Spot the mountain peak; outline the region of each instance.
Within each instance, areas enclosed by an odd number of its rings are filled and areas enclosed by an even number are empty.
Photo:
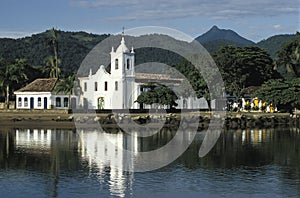
[[[213,31],[220,30],[215,24],[210,30],[211,31]]]
[[[211,41],[220,40],[224,40],[236,43],[242,45],[252,45],[255,43],[241,36],[232,30],[221,29],[214,25],[210,30],[200,36],[196,38],[197,41],[203,44]]]

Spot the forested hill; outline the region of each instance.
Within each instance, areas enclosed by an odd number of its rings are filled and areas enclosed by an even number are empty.
[[[247,39],[241,36],[232,30],[220,29],[216,26],[213,26],[210,30],[200,36],[196,38],[197,41],[201,43],[206,43],[212,41],[219,40],[223,40],[230,41],[234,43],[238,43],[242,45],[251,45],[255,44],[254,42]]]
[[[271,37],[263,40],[257,43],[255,43],[241,36],[237,33],[231,30],[223,29],[218,28],[217,26],[213,26],[210,30],[199,36],[194,40],[196,40],[202,44],[209,52],[214,52],[218,51],[221,47],[225,46],[229,46],[229,45],[237,47],[253,46],[257,46],[261,48],[266,49],[273,59],[275,59],[276,53],[277,52],[281,49],[283,43],[291,41],[295,36],[295,34],[291,34],[277,35]]]
[[[51,36],[49,30],[47,31],[27,37],[18,39],[14,39],[0,38],[0,57],[6,59],[13,60],[17,58],[25,58],[30,65],[35,66],[41,66],[45,65],[45,61],[48,56],[53,56],[53,49],[49,43],[51,40]],[[61,31],[57,30],[58,53],[61,60],[61,65],[64,71],[71,72],[78,68],[84,58],[93,47],[101,41],[110,35],[101,35],[91,34],[84,32],[69,32]]]
[[[49,29],[47,31],[27,37],[18,39],[14,39],[0,38],[0,58],[8,60],[14,60],[18,58],[25,58],[30,66],[45,66],[45,61],[47,57],[54,56],[53,52],[53,48],[49,43],[51,40],[51,35]],[[76,71],[79,67],[84,58],[91,50],[95,46],[110,35],[106,34],[100,35],[83,32],[69,32],[57,30],[56,29],[58,46],[58,56],[61,61],[60,66],[64,72],[69,73]],[[255,45],[253,42],[243,39],[234,32],[230,30],[221,30],[214,26],[211,30],[205,33],[203,37],[197,37],[204,39],[202,45],[210,52],[215,52],[222,46],[226,46],[230,45],[242,47],[248,44]],[[138,63],[154,61],[161,62],[172,65],[176,64],[176,61],[171,53],[171,57],[166,61],[166,54],[151,50],[152,49],[143,49],[141,50],[136,50],[136,62]],[[280,49],[283,42],[291,40],[295,35],[278,35],[262,41],[257,44],[260,48],[266,48],[273,58],[275,53]],[[222,37],[222,33],[226,33],[226,35]],[[184,47],[184,42],[182,44]]]
[[[282,46],[282,44],[291,41],[295,36],[295,34],[285,34],[281,35],[277,35],[267,38],[269,39],[263,40],[257,43],[257,46],[261,48],[266,49],[267,51],[274,60],[276,56],[276,54]]]

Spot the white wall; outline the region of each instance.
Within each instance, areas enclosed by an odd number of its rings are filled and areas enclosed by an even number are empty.
[[[66,109],[69,107],[64,105],[64,98],[68,99],[68,95],[58,94],[59,95],[54,95],[50,92],[15,92],[16,96],[16,108],[19,109]],[[76,98],[76,108],[78,108],[79,104],[79,100],[77,96],[71,96],[71,98]],[[56,106],[56,98],[60,98],[61,102],[60,101],[60,106]],[[25,105],[25,98],[27,98],[27,105]],[[21,102],[19,102],[19,98],[21,98]],[[45,104],[44,98],[46,98],[46,102]],[[39,99],[40,97],[40,101],[39,103]],[[32,103],[33,100],[33,105]]]

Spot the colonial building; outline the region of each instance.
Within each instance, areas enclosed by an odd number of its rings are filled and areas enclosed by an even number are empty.
[[[111,57],[111,63],[110,72],[106,71],[105,67],[101,65],[94,75],[92,73],[92,69],[87,77],[79,77],[80,85],[83,92],[81,99],[81,106],[90,109],[128,109],[151,108],[168,108],[165,106],[152,106],[139,104],[135,102],[137,98],[144,91],[143,84],[150,82],[155,82],[171,84],[174,86],[181,84],[183,79],[172,78],[168,75],[162,74],[155,74],[135,73],[135,53],[133,47],[130,51],[125,44],[124,36],[122,38],[121,42],[115,51],[112,46]],[[198,98],[191,97],[186,99],[181,98],[175,102],[179,103],[177,108],[184,108],[188,109],[195,108],[208,108],[207,101],[203,98],[198,99]]]
[[[58,82],[58,78],[40,78],[42,79],[37,79],[24,87],[14,92],[16,96],[16,108],[19,109],[68,109],[68,95],[61,94],[57,94],[53,91],[55,87]],[[78,101],[76,96],[71,96],[71,108],[76,108]]]
[[[103,65],[101,65],[96,73],[92,75],[92,69],[88,77],[80,77],[79,79],[82,91],[83,91],[82,99],[82,104],[85,108],[94,109],[131,109],[139,107],[134,102],[139,94],[138,85],[135,81],[134,58],[134,53],[133,48],[131,51],[126,47],[125,42],[123,36],[121,43],[117,50],[112,49],[111,53],[111,70],[109,74]]]

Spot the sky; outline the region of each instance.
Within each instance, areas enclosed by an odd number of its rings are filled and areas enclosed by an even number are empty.
[[[128,29],[145,26],[160,26],[175,29],[184,33],[194,38],[208,31],[213,25],[217,25],[220,29],[232,29],[242,36],[256,42],[274,35],[281,34],[292,34],[300,30],[300,0],[53,0],[49,1],[43,0],[1,0],[0,5],[0,37],[18,38],[42,32],[53,27],[65,31],[84,31],[97,34],[114,34],[122,31],[122,28]]]

